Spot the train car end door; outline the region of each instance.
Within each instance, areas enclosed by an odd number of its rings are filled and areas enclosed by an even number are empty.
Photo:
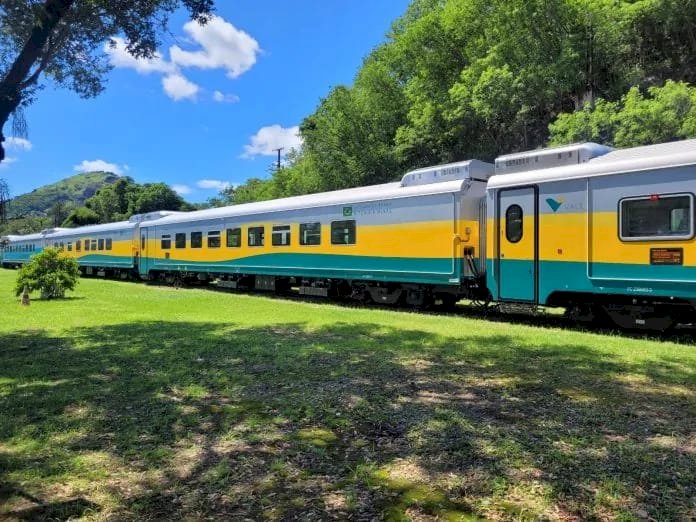
[[[147,275],[149,268],[150,261],[149,258],[149,253],[148,228],[140,228],[140,263],[139,270],[142,275]]]
[[[497,275],[498,301],[538,303],[538,187],[524,187],[526,188],[503,189],[498,192],[497,219],[498,230]]]

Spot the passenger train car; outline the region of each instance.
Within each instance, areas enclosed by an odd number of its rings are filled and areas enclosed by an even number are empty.
[[[20,266],[43,248],[54,246],[76,259],[85,274],[129,276],[150,280],[215,282],[219,287],[281,291],[296,288],[300,294],[419,306],[453,303],[462,298],[497,302],[504,311],[534,311],[543,306],[565,307],[577,321],[606,317],[623,327],[665,330],[676,323],[693,323],[696,319],[696,247],[695,243],[696,139],[619,151],[592,143],[501,156],[493,165],[474,160],[408,172],[400,182],[186,213],[161,212],[131,217],[130,221],[72,229],[51,229],[35,235],[3,237],[2,266]]]

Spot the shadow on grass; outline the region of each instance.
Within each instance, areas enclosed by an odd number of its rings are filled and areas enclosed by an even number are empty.
[[[535,518],[550,514],[571,518],[687,518],[693,515],[696,478],[694,369],[677,360],[664,359],[640,364],[617,360],[590,346],[519,346],[519,340],[506,336],[443,337],[420,331],[401,331],[370,324],[336,324],[312,331],[302,324],[280,324],[258,329],[227,325],[161,321],[79,329],[63,339],[38,331],[3,336],[0,352],[0,504],[0,516],[19,519],[45,516],[56,519],[106,512],[142,519],[201,517],[400,519],[404,516]]]

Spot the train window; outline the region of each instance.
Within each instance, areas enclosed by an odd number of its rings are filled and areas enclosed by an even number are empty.
[[[316,222],[314,223],[306,223],[300,224],[300,245],[321,245],[321,223]]]
[[[72,252],[73,250],[73,246],[72,242],[67,242],[67,250],[68,252]]]
[[[190,243],[191,248],[202,248],[202,232],[192,232],[191,235],[191,245]]]
[[[85,251],[89,251],[90,249],[90,241],[89,239],[85,239]]]
[[[344,221],[335,221],[331,223],[331,243],[335,245],[348,245],[356,243],[356,224],[355,220],[346,220]]]
[[[104,239],[98,239],[98,250],[104,250]]]
[[[171,249],[171,234],[161,235],[161,248],[162,250],[166,250]]]
[[[105,246],[108,251],[112,250],[112,240],[111,238],[107,238],[105,241]]]
[[[227,229],[226,234],[226,243],[227,247],[232,248],[241,247],[241,232],[242,234],[241,228],[235,228],[231,229]]]
[[[249,227],[248,232],[248,246],[253,247],[257,247],[264,246],[265,234],[264,227]]]
[[[506,239],[511,243],[517,243],[523,238],[523,210],[519,205],[513,204],[508,207],[506,211],[505,226],[505,231]]]
[[[208,248],[221,248],[221,238],[220,231],[209,231],[207,235],[207,242]]]
[[[183,249],[186,248],[186,233],[176,233],[175,236],[175,248],[179,249]]]
[[[93,251],[97,250],[97,240],[95,239],[93,240],[91,240],[91,250]]]
[[[272,228],[272,246],[289,246],[291,243],[291,225],[274,225]]]
[[[82,244],[81,240],[77,240],[75,244],[76,250],[77,252],[81,251],[82,245]]]
[[[620,237],[623,241],[654,239],[670,240],[689,239],[694,236],[694,227],[693,196],[689,194],[681,194],[679,195],[654,195],[645,197],[629,198],[620,201]]]

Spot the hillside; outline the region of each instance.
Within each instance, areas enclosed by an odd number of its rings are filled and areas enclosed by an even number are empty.
[[[54,183],[37,188],[31,192],[17,196],[11,200],[8,214],[10,219],[19,217],[36,216],[45,216],[47,212],[57,202],[70,203],[80,206],[100,188],[117,180],[119,176],[108,172],[89,172],[75,175]]]

